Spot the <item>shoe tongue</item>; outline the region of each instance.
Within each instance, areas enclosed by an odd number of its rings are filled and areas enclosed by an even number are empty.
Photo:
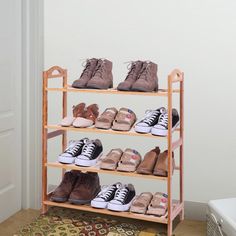
[[[112,185],[115,186],[117,189],[122,187],[122,183],[118,182]]]
[[[161,113],[165,113],[166,111],[165,107],[161,107],[161,108],[156,109],[156,111],[160,111]]]

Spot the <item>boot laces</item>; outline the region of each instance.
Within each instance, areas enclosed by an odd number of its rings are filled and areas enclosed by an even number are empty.
[[[110,198],[116,189],[116,186],[112,185],[107,188],[107,186],[104,186],[100,193],[99,192],[98,197],[100,197],[106,200],[110,199]]]
[[[163,126],[166,127],[168,126],[168,113],[167,112],[162,114],[161,114],[159,119],[158,124]]]
[[[86,74],[88,75],[89,70],[90,72],[91,63],[88,59],[86,60],[82,63],[82,65],[84,68],[84,69],[81,75],[82,76]]]
[[[160,111],[156,110],[148,110],[144,113],[146,113],[145,118],[141,121],[148,124],[149,125],[153,124],[152,123],[160,113]]]
[[[136,66],[136,62],[132,61],[130,61],[125,63],[128,63],[127,68],[129,70],[127,75],[126,78],[126,79],[130,76],[134,74]]]
[[[99,60],[94,71],[94,72],[93,76],[99,74],[102,78],[102,73],[104,66],[103,68],[103,64],[102,61]]]

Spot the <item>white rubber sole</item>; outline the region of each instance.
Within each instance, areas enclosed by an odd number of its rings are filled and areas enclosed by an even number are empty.
[[[88,167],[91,166],[95,166],[97,162],[102,155],[102,153],[100,153],[98,157],[95,159],[91,160],[83,159],[79,158],[79,155],[76,159],[75,157],[75,165],[84,166]]]
[[[58,162],[66,164],[73,164],[75,161],[75,157],[68,157],[62,156],[58,156]]]
[[[151,132],[153,135],[162,136],[167,136],[168,134],[168,130],[159,129],[154,127],[152,127]],[[179,122],[177,122],[175,126],[172,128],[172,132],[176,129],[179,124]]]
[[[143,126],[137,126],[136,124],[135,129],[135,131],[139,133],[150,133],[152,128],[152,126],[145,127]]]
[[[96,201],[92,200],[91,202],[91,206],[95,208],[98,208],[103,209],[107,208],[108,202],[104,202]]]
[[[128,211],[131,205],[132,200],[131,202],[130,200],[130,203],[126,204],[127,205],[122,205],[114,204],[109,202],[107,206],[107,209],[115,211]]]

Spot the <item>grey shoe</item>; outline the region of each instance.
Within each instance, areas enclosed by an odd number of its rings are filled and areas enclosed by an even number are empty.
[[[87,84],[88,89],[89,88],[100,89],[106,89],[111,88],[113,87],[113,83],[112,66],[112,62],[108,60],[104,59],[99,59],[96,67],[92,78],[91,78]]]
[[[140,61],[134,61],[132,63],[127,76],[126,77],[125,81],[122,82],[118,85],[117,90],[125,91],[129,91],[134,83],[137,79],[142,68],[142,64],[144,64]]]
[[[79,79],[75,80],[72,85],[72,87],[77,88],[86,88],[86,86],[88,82],[92,77],[98,61],[98,59],[93,58],[91,59],[87,59],[85,67]]]
[[[140,73],[138,78],[132,86],[131,90],[135,91],[150,92],[154,91],[158,91],[158,85],[157,68],[157,64],[156,64],[152,62],[143,62],[143,65]]]

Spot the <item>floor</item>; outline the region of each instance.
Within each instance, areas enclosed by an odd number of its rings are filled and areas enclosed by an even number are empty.
[[[0,225],[0,236],[13,236],[14,234],[18,229],[20,227],[31,222],[33,219],[39,215],[39,211],[37,210],[27,209],[29,210],[24,210],[20,211],[2,223]],[[175,236],[205,236],[206,234],[206,222],[187,220],[185,220],[177,226],[174,231]],[[155,230],[152,225],[148,231],[148,232],[141,235],[139,236],[143,236],[154,235],[150,233],[154,230]]]

